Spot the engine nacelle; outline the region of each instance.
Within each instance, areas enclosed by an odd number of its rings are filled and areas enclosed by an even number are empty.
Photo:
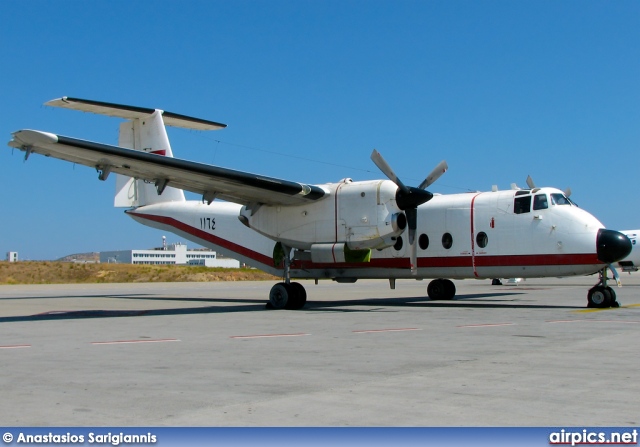
[[[319,185],[328,192],[323,199],[298,206],[265,206],[243,207],[240,214],[241,221],[259,233],[296,249],[309,250],[316,244],[327,244],[344,243],[349,250],[361,250],[383,248],[390,245],[391,238],[400,235],[407,226],[406,215],[397,207],[396,200],[397,185],[388,180],[353,182],[348,178],[339,183]]]

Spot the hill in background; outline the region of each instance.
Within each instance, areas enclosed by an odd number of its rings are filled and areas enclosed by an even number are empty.
[[[99,262],[100,254],[99,252],[90,252],[88,253],[83,253],[73,254],[60,258],[55,261],[59,262]]]
[[[11,262],[1,261],[0,266],[0,284],[59,284],[82,283],[120,283],[143,282],[195,282],[218,281],[277,280],[276,277],[255,269],[245,268],[210,268],[198,266],[166,265],[107,264],[49,261],[29,261]],[[78,261],[78,255],[69,255],[74,258]]]

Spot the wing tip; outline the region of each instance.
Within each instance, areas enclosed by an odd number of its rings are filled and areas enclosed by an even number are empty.
[[[31,146],[41,144],[50,144],[58,142],[58,136],[52,133],[28,129],[24,129],[12,133],[13,138],[12,142],[16,142],[19,146],[11,145],[12,147],[16,147]]]

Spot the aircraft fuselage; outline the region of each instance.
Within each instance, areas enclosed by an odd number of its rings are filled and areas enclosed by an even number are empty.
[[[194,242],[214,249],[276,275],[282,275],[283,265],[274,266],[273,253],[276,238],[294,250],[290,273],[292,278],[329,278],[339,280],[354,280],[360,278],[470,278],[568,276],[590,274],[601,270],[606,263],[598,258],[598,235],[603,226],[595,217],[568,201],[562,192],[553,188],[542,188],[534,190],[479,192],[437,196],[418,208],[418,273],[414,276],[410,274],[406,231],[397,227],[398,210],[393,197],[396,188],[391,182],[385,180],[372,182],[353,182],[322,185],[329,193],[326,199],[301,206],[284,207],[262,206],[252,209],[225,202],[214,202],[208,205],[195,201],[168,203],[145,206],[127,212],[130,216],[143,224],[177,233]],[[370,262],[327,262],[326,258],[319,262],[311,256],[314,246],[329,246],[333,245],[351,245],[350,249],[371,248]],[[350,190],[349,194],[341,195],[341,189]]]

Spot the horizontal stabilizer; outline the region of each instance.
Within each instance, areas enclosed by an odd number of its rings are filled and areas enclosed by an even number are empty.
[[[46,102],[45,105],[53,107],[58,107],[116,117],[127,119],[144,118],[149,116],[154,113],[156,109],[147,108],[117,104],[91,100],[67,97],[63,97]],[[165,125],[196,130],[219,130],[228,126],[225,124],[187,116],[165,111],[162,114]]]

